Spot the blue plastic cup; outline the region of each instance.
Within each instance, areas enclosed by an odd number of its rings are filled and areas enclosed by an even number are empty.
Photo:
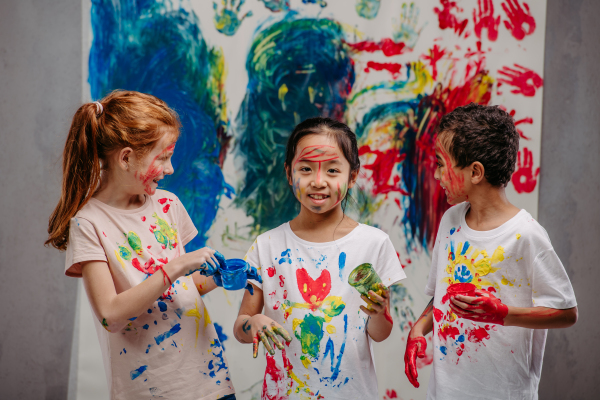
[[[249,265],[242,259],[227,259],[224,264],[219,264],[219,272],[220,272],[224,289],[229,290],[237,290],[244,289],[247,284],[247,276],[246,272]]]

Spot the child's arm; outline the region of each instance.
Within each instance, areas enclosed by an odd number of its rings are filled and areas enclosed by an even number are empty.
[[[204,276],[197,272],[192,275],[192,277],[195,285],[198,291],[201,296],[206,294],[218,287],[214,280],[212,276]]]
[[[129,289],[117,294],[111,273],[106,262],[102,261],[91,261],[82,263],[82,275],[88,298],[96,316],[104,327],[110,332],[118,332],[135,318],[147,310],[172,284],[169,280],[174,281],[188,271],[198,269],[206,262],[215,263],[212,257],[214,250],[204,248],[199,250],[182,255],[162,267],[167,276],[161,271],[156,272],[141,283]]]
[[[417,380],[418,376],[418,371],[416,365],[416,361],[417,357],[422,358],[426,356],[425,352],[427,345],[425,336],[433,330],[433,297],[409,333],[407,340],[407,345],[404,356],[405,366],[405,373],[412,385],[417,388],[420,386]]]
[[[361,305],[360,307],[362,311],[369,315],[366,328],[369,335],[375,342],[380,342],[388,338],[393,328],[393,319],[392,319],[389,311],[390,305],[390,290],[382,284],[379,285],[382,292],[381,296],[372,291],[369,291],[369,297],[362,295],[361,298],[369,305],[371,309],[365,307]]]
[[[577,321],[578,315],[577,307],[562,310],[544,307],[518,307],[508,306],[504,304],[490,292],[483,290],[476,290],[477,297],[464,296],[460,295],[451,298],[450,306],[454,313],[459,317],[475,321],[499,324],[506,326],[517,326],[532,329],[541,329],[564,328],[574,325]]]
[[[254,286],[254,294],[250,294],[250,291],[245,291],[239,313],[234,325],[234,337],[241,343],[253,343],[253,357],[256,358],[258,354],[259,339],[262,342],[266,349],[271,355],[275,355],[275,351],[269,340],[277,346],[281,351],[284,345],[277,339],[276,334],[284,338],[285,341],[289,343],[292,339],[288,332],[280,325],[268,317],[259,313],[263,310],[264,302],[262,290]]]

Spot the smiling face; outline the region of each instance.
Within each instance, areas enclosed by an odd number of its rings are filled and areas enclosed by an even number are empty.
[[[139,189],[140,194],[145,193],[152,195],[155,193],[158,186],[158,182],[167,175],[171,175],[174,171],[171,160],[175,147],[175,143],[176,137],[170,132],[166,132],[153,149],[140,160],[136,162],[133,171],[133,177],[136,182],[135,187]]]
[[[465,168],[457,168],[454,161],[446,149],[442,142],[438,139],[435,146],[435,150],[437,162],[437,168],[434,176],[436,180],[440,181],[440,184],[445,191],[448,203],[454,205],[468,200],[468,190],[467,186],[469,182],[469,171]]]
[[[321,214],[331,210],[340,205],[348,190],[355,185],[356,173],[351,180],[351,171],[350,165],[334,138],[324,134],[312,134],[302,138],[298,143],[295,155],[291,165],[286,167],[289,182],[293,189],[294,194],[301,204],[313,213]]]

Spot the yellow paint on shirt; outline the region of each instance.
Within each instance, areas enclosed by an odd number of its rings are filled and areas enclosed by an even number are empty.
[[[503,274],[502,277],[501,283],[504,285],[514,286],[514,284],[505,277],[504,276]]]
[[[118,251],[116,250],[115,249],[115,254],[117,259],[121,265],[124,270],[126,269],[125,265],[123,261],[119,255]]]
[[[332,334],[336,333],[336,327],[333,325],[327,325],[326,329],[329,334]]]
[[[186,282],[182,282],[182,287],[185,289],[183,290],[188,290],[188,288]]]
[[[521,234],[516,234],[517,241],[518,240],[521,238]]]

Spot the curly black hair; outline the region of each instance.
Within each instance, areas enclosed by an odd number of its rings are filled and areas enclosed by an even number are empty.
[[[457,108],[443,117],[437,129],[439,140],[451,156],[458,167],[463,168],[477,161],[481,163],[485,170],[485,178],[492,186],[505,187],[509,182],[514,171],[519,145],[519,136],[512,116],[497,106],[487,106],[472,103]]]

